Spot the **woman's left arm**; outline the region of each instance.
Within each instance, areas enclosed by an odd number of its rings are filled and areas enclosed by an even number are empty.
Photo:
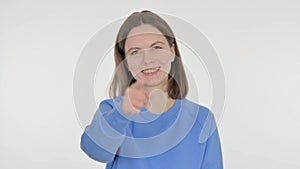
[[[206,147],[203,160],[201,167],[201,169],[223,169],[223,162],[221,146],[220,140],[217,128],[216,128],[214,132],[212,134],[208,139],[206,143]]]

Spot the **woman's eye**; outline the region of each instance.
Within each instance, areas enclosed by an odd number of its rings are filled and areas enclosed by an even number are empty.
[[[163,48],[159,46],[155,46],[153,48],[157,49],[161,49]]]
[[[138,50],[136,50],[132,52],[131,51],[130,55],[134,55],[138,54]]]

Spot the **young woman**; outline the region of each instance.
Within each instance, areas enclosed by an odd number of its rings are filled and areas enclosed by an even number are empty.
[[[142,11],[131,14],[122,25],[117,36],[114,51],[116,68],[110,90],[111,99],[107,99],[102,101],[90,125],[86,127],[81,139],[81,148],[88,156],[97,161],[107,163],[106,169],[219,169],[223,168],[221,147],[218,132],[213,114],[205,107],[192,102],[185,98],[188,91],[188,84],[175,36],[170,27],[162,18],[150,11]]]

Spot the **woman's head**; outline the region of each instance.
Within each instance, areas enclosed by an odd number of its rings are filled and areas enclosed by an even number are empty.
[[[165,83],[168,96],[174,99],[180,99],[185,98],[188,90],[188,85],[176,40],[172,31],[168,24],[159,16],[149,11],[134,12],[125,20],[120,29],[116,41],[114,51],[116,68],[111,86],[110,87],[110,96],[115,97],[119,95],[123,95],[126,88],[132,84],[138,79],[144,81],[146,85],[152,85],[160,83]],[[158,73],[154,76],[149,76],[150,72],[157,71]],[[152,71],[148,69],[152,67]]]

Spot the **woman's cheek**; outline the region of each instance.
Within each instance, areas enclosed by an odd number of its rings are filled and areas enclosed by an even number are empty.
[[[160,60],[161,66],[161,70],[167,73],[169,73],[171,68],[171,60],[168,58],[164,59],[162,59]]]
[[[132,61],[126,63],[128,63],[128,69],[132,74],[134,77],[137,73],[141,72],[139,71],[140,67],[140,64],[139,64],[135,62],[130,62]]]

